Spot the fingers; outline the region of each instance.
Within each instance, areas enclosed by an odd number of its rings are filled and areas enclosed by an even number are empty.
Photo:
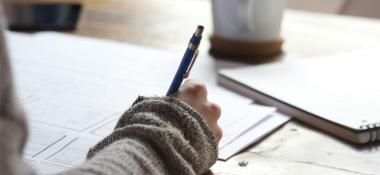
[[[220,106],[215,103],[214,103],[207,101],[205,105],[203,106],[204,108],[204,112],[205,110],[206,115],[211,116],[211,118],[214,120],[212,121],[216,121],[220,118],[221,114],[221,110]]]
[[[198,111],[206,121],[210,128],[213,130],[216,137],[218,141],[221,139],[222,135],[222,130],[218,124],[217,123],[217,122],[221,115],[221,110],[220,106],[215,103],[211,102],[207,100],[207,96],[208,94],[206,86],[195,80],[189,79],[190,80],[186,80],[180,88],[178,92],[172,95],[172,96],[180,99],[188,104]]]
[[[212,127],[213,130],[216,138],[218,142],[220,141],[223,135],[223,131],[219,125],[214,125],[216,126]]]
[[[217,122],[221,115],[221,110],[220,106],[215,103],[210,102],[206,102],[206,105],[204,105],[205,109],[204,110],[206,114],[203,114],[203,115],[213,131],[218,142],[219,142],[223,134],[221,127],[219,126]],[[208,120],[210,121],[207,121]]]
[[[207,89],[205,85],[195,80],[189,79],[184,82],[183,86],[181,86],[180,90],[184,91],[185,93],[189,95],[195,99],[199,101],[202,101],[207,100]]]

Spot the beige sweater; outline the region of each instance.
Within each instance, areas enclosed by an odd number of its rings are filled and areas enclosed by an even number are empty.
[[[137,174],[204,174],[217,161],[217,141],[212,131],[199,113],[186,104],[174,98],[164,97],[155,97],[149,98],[143,97],[139,97],[130,108],[121,117],[114,131],[91,149],[88,154],[88,158],[82,165],[61,173],[63,175],[73,174],[84,175],[103,175],[110,174],[114,175]],[[26,121],[22,109],[18,104],[13,87],[9,60],[4,39],[3,26],[4,28],[3,20],[0,19],[0,173],[6,175],[16,175],[35,174],[35,171],[27,164],[22,160],[22,152],[26,141],[27,133]]]

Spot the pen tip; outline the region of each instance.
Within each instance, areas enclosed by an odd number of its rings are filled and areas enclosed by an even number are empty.
[[[196,30],[195,35],[195,36],[200,37],[201,37],[204,30],[204,26],[200,25],[199,24]]]

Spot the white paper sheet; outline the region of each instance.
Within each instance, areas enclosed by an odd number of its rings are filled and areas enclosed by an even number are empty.
[[[86,156],[90,147],[94,146],[98,141],[99,140],[94,140],[86,138],[80,138],[82,137],[74,139],[70,144],[69,144],[61,150],[47,159],[51,161],[60,164],[64,164],[68,166],[73,166],[78,165],[83,162],[86,158]]]
[[[226,160],[248,146],[259,141],[273,131],[285,123],[291,118],[289,117],[279,113],[274,113],[268,117],[252,126],[252,128],[238,137],[234,139],[231,143],[219,149],[218,159],[222,160]]]
[[[103,136],[104,137],[109,135],[110,134],[111,134],[115,127],[117,123],[118,119],[116,119],[111,121],[110,121],[106,123],[105,124],[100,126],[100,127],[95,129],[92,133],[99,136]]]
[[[29,138],[25,148],[24,155],[27,157],[33,157],[37,155],[39,153],[43,151],[56,142],[57,142],[61,139],[66,136],[64,132],[60,132],[43,129],[38,128],[34,127],[30,127],[29,130]]]
[[[51,175],[56,174],[62,171],[66,170],[71,167],[67,166],[59,165],[48,162],[37,162],[34,164],[32,164],[33,168],[34,166],[36,170],[39,174],[44,175]]]
[[[231,143],[234,139],[238,137],[242,134],[246,132],[254,125],[265,119],[271,114],[275,111],[275,108],[256,106],[252,105],[252,106],[247,105],[250,109],[246,114],[242,113],[239,113],[235,111],[233,114],[240,114],[236,116],[236,120],[230,120],[233,122],[229,123],[220,123],[222,129],[225,131],[221,140],[220,139],[219,147],[222,148]],[[234,106],[229,106],[229,107],[234,109],[235,110],[241,110],[234,105]],[[222,115],[222,117],[226,116],[227,115]],[[233,115],[231,114],[231,116],[235,116]]]
[[[50,128],[66,136],[59,140],[60,134],[39,134],[36,139],[48,141],[42,145],[47,145],[58,138],[58,142],[51,146],[33,146],[34,141],[29,144],[25,153],[33,156],[26,156],[40,172],[47,174],[58,171],[78,164],[82,162],[89,148],[103,137],[111,133],[119,116],[131,105],[138,95],[150,96],[155,95],[164,96],[180,61],[181,53],[177,54],[165,52],[161,50],[113,42],[54,33],[41,33],[33,36],[8,33],[13,64],[16,80],[16,87],[31,122],[38,124],[40,130]],[[214,61],[208,58],[199,58],[194,67],[191,77],[206,82],[209,93],[209,99],[219,104],[222,108],[222,115],[219,122],[224,130],[224,137],[220,144],[220,156],[229,155],[243,148],[257,138],[261,137],[277,126],[276,124],[266,124],[268,129],[253,135],[251,141],[246,134],[252,126],[261,122],[274,112],[275,108],[253,105],[249,99],[217,86],[215,82],[216,73]],[[246,139],[238,142],[231,146],[231,144],[243,135]],[[34,157],[32,157],[42,150],[43,152]],[[278,120],[279,124],[286,121]],[[27,50],[27,52],[20,52],[20,50]]]

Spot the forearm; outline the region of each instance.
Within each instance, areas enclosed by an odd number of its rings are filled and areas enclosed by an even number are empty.
[[[89,151],[89,159],[82,165],[64,174],[150,174],[201,174],[207,171],[217,158],[217,144],[216,139],[211,130],[203,119],[200,114],[185,104],[173,98],[139,98],[134,104],[121,118],[114,132]]]

